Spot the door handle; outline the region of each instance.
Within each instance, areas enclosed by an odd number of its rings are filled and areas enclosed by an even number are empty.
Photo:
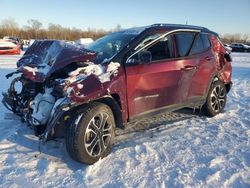
[[[198,66],[188,65],[187,65],[182,68],[181,69],[181,70],[186,71],[193,70],[194,69],[198,69]]]
[[[211,61],[212,59],[212,57],[209,57],[209,56],[204,59],[207,61]]]

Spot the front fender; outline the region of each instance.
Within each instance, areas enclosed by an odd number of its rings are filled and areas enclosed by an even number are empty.
[[[108,94],[108,91],[104,89],[104,84],[99,81],[98,77],[94,75],[90,75],[85,79],[79,82],[75,82],[69,86],[67,90],[68,94],[70,100],[78,105],[81,104],[89,102]]]

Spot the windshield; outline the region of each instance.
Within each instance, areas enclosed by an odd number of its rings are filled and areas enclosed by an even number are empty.
[[[120,51],[121,51],[123,47],[124,47],[133,39],[134,39],[137,34],[136,33],[120,32],[115,32],[117,33],[112,33],[101,38],[87,46],[86,45],[86,49],[88,49],[97,52],[97,57],[95,63],[102,63],[105,59],[109,59]]]

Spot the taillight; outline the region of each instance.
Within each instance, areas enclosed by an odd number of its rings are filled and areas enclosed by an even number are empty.
[[[224,55],[224,59],[225,58],[227,62],[231,62],[232,61],[232,57],[231,56],[229,53],[225,53]]]

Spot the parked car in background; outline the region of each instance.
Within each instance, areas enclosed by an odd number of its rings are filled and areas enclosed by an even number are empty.
[[[224,46],[226,50],[230,53],[232,52],[232,49],[229,44],[224,43]]]
[[[201,110],[208,116],[212,117],[222,112],[226,104],[227,95],[231,87],[231,75],[232,71],[230,54],[226,50],[219,38],[217,33],[203,27],[183,25],[163,24],[155,24],[155,25],[124,30],[106,35],[86,47],[68,44],[63,41],[49,40],[37,41],[27,50],[22,58],[17,63],[17,71],[6,75],[7,79],[18,72],[19,76],[14,78],[8,91],[3,94],[3,104],[29,124],[35,130],[35,134],[41,138],[43,142],[58,137],[65,137],[67,150],[72,158],[78,161],[91,164],[106,156],[111,150],[115,134],[115,128],[122,128],[129,125],[128,123],[163,112],[176,110],[187,107]],[[15,87],[16,83],[22,83],[22,92],[16,92]]]
[[[3,54],[1,55],[6,54],[11,54],[16,55],[21,53],[21,45],[20,43],[16,43],[12,40],[6,39],[7,40],[1,39],[0,40],[0,55]]]
[[[233,43],[229,46],[232,48],[232,52],[250,52],[250,46],[246,45],[242,43]]]
[[[93,42],[95,41],[91,38],[81,38],[75,41],[76,46],[77,45],[81,45],[86,46],[92,43]]]
[[[3,39],[4,40],[10,41],[16,44],[20,45],[20,49],[23,50],[23,44],[24,44],[22,40],[18,37],[14,36],[4,36]]]

